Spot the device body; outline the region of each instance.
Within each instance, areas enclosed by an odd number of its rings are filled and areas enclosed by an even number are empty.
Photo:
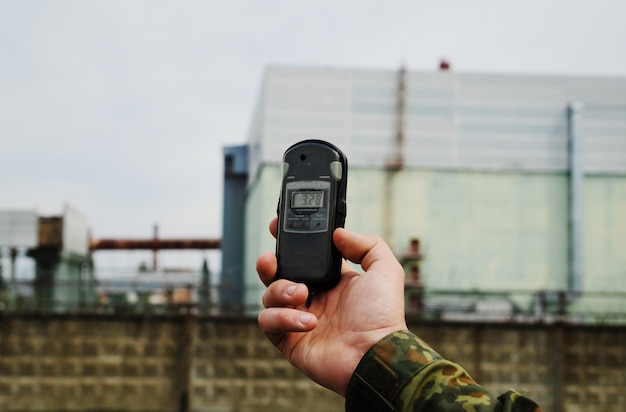
[[[319,140],[305,140],[294,145],[287,149],[283,157],[283,175],[278,207],[278,228],[276,250],[278,265],[276,279],[282,278],[306,284],[310,290],[323,290],[332,288],[339,282],[341,274],[342,256],[334,245],[332,237],[335,228],[344,226],[346,214],[346,194],[348,166],[346,157],[335,145]]]

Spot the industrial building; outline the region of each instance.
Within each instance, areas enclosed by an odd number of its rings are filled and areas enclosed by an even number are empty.
[[[95,284],[92,261],[89,252],[89,232],[86,218],[75,208],[65,204],[62,216],[38,216],[35,211],[25,210],[12,210],[0,211],[0,268],[4,259],[9,261],[7,275],[3,280],[5,293],[0,293],[0,306],[8,306],[8,310],[20,310],[57,311],[77,310],[90,305],[95,299]],[[16,278],[17,262],[27,256],[34,260],[33,294],[25,297],[18,293],[19,285]]]
[[[111,238],[92,239],[90,235],[86,217],[74,207],[65,204],[62,215],[40,216],[34,210],[0,210],[0,311],[19,312],[88,312],[109,313],[114,312],[159,313],[197,306],[203,314],[213,310],[214,297],[210,282],[210,273],[206,257],[198,270],[178,268],[160,268],[158,264],[158,253],[162,250],[198,250],[219,249],[220,239],[163,239],[158,236],[158,225],[154,226],[153,237],[128,239]],[[100,251],[130,251],[151,250],[153,260],[151,269],[144,261],[139,269],[129,268],[125,275],[108,274],[106,269],[99,271],[94,267],[93,253]]]
[[[274,242],[267,230],[269,220],[275,216],[281,177],[281,156],[287,147],[303,139],[322,139],[334,143],[346,153],[349,164],[347,228],[357,232],[381,235],[407,267],[407,308],[415,310],[440,304],[442,313],[456,304],[457,315],[498,307],[508,314],[543,312],[552,305],[594,321],[610,321],[612,315],[626,312],[626,78],[462,73],[449,70],[431,71],[272,67],[265,71],[246,146],[226,149],[227,167],[232,172],[233,158],[246,161],[247,168],[239,168],[236,185],[227,169],[225,181],[225,216],[241,225],[239,230],[224,230],[223,284],[242,282],[245,305],[258,308],[263,289],[254,270],[258,254],[274,250]],[[243,209],[238,212],[230,202],[234,195],[243,199]],[[241,185],[241,172],[247,177],[247,186]],[[242,270],[232,265],[243,261]]]

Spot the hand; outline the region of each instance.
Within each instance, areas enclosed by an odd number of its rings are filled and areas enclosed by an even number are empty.
[[[333,289],[315,294],[309,309],[305,305],[309,290],[305,285],[282,279],[272,283],[277,269],[276,255],[267,252],[258,258],[256,268],[263,283],[268,286],[262,300],[265,309],[261,312],[258,319],[260,327],[272,343],[279,348],[291,363],[316,382],[345,396],[349,381],[358,363],[367,350],[380,339],[392,332],[406,329],[404,306],[404,270],[384,241],[380,237],[359,235],[340,228],[335,230],[333,237],[335,245],[345,258],[360,265],[365,273],[359,274],[347,262],[343,263],[341,279],[338,285]],[[270,225],[270,232],[276,237],[278,220],[274,219]]]

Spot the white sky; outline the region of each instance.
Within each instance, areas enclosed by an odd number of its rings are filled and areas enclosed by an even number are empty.
[[[409,69],[435,70],[442,56],[450,60],[455,71],[626,76],[626,2],[620,0],[440,1],[128,1],[0,1],[0,209],[35,209],[41,214],[60,214],[66,201],[86,215],[94,237],[150,237],[153,223],[159,223],[161,237],[221,237],[222,147],[244,142],[265,66],[282,64],[333,67],[397,69],[403,61]]]

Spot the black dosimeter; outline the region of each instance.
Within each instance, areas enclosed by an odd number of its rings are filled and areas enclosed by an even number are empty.
[[[276,279],[286,279],[307,285],[311,296],[318,290],[326,290],[332,288],[339,282],[341,274],[342,256],[333,244],[333,233],[336,228],[344,226],[346,213],[347,159],[340,149],[330,143],[319,140],[305,140],[288,148],[283,157],[283,174],[278,209],[278,228],[276,250],[278,265]]]

